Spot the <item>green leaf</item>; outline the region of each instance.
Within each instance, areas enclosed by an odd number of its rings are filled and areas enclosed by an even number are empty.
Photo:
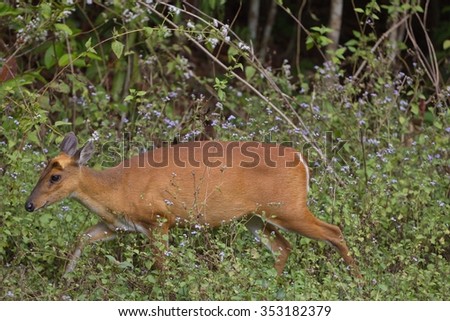
[[[329,28],[322,25],[323,26],[315,26],[311,27],[311,30],[315,31],[321,34],[322,35],[323,35],[332,31],[333,30]]]
[[[117,264],[120,262],[116,260],[116,258],[110,255],[105,255],[105,257],[112,263]]]
[[[442,129],[443,127],[442,123],[437,119],[436,119],[433,124],[434,126],[435,127],[439,129]]]
[[[49,69],[55,65],[57,61],[57,57],[56,54],[55,49],[53,46],[50,46],[46,51],[44,55],[44,65],[45,65],[47,69]]]
[[[219,100],[222,101],[224,101],[226,98],[226,93],[221,89],[220,88],[217,92]]]
[[[256,73],[256,69],[255,68],[251,66],[247,66],[246,68],[245,66],[245,70],[246,80],[250,80],[255,74]]]
[[[355,30],[352,31],[352,32],[355,37],[359,39],[360,37],[361,39],[361,33]]]
[[[42,225],[44,226],[48,224],[52,218],[52,215],[49,213],[45,213],[39,216],[39,220],[41,224]]]
[[[72,29],[71,31],[70,27],[65,24],[56,23],[55,25],[54,25],[56,29],[62,31],[68,35],[69,35],[69,36],[73,34]]]
[[[86,49],[90,49],[92,47],[91,42],[92,44],[92,39],[91,37],[86,41],[85,46]]]
[[[429,111],[426,111],[424,115],[424,121],[429,124],[432,124],[434,122],[435,118],[433,113]]]
[[[123,53],[124,45],[120,42],[116,40],[112,43],[111,47],[114,53],[117,57],[119,59],[120,59]]]
[[[344,58],[343,54],[344,54],[347,48],[344,47],[340,47],[342,48],[338,48],[335,52],[335,55],[342,59]]]
[[[86,57],[93,59],[93,60],[102,61],[102,58],[100,56],[93,52],[88,52],[86,55]],[[92,48],[91,50],[93,50]]]
[[[151,36],[153,33],[154,29],[150,27],[145,27],[143,28],[146,35],[147,36]]]
[[[124,262],[119,262],[118,265],[119,268],[124,269],[133,268],[133,264],[131,262],[127,261],[122,261]]]
[[[450,39],[448,39],[444,41],[443,45],[443,49],[446,50],[450,48]]]
[[[70,87],[65,83],[61,81],[59,82],[52,82],[49,86],[59,92],[66,94],[69,94],[70,92]]]
[[[69,54],[66,53],[64,54],[59,58],[58,63],[59,66],[63,67],[69,64],[71,60],[73,61],[73,57],[72,55],[72,59],[70,59],[69,58]]]
[[[156,279],[153,275],[150,274],[146,276],[146,281],[151,284],[155,284],[157,280]]]
[[[233,58],[239,54],[239,50],[236,48],[232,46],[230,46],[227,53],[229,61],[233,61],[235,60],[231,58]]]
[[[242,64],[243,63],[237,63],[234,67],[234,69],[237,69],[244,70],[244,68]]]
[[[69,56],[69,54],[65,53],[60,57],[58,61],[58,65],[62,67],[69,65],[71,63],[75,66],[80,67],[84,67],[86,64],[84,60],[82,59],[76,59],[78,58],[76,54],[74,52],[73,54]]]
[[[76,59],[79,57],[74,53],[71,55],[70,55],[66,53],[65,54],[61,56],[58,60],[58,64],[60,67],[64,67],[71,63],[75,66],[79,67],[83,67],[86,66],[86,62],[82,59]]]
[[[49,19],[51,16],[52,10],[51,6],[47,3],[43,3],[39,5],[39,7],[41,11],[42,16],[46,19]]]
[[[0,17],[4,16],[13,15],[18,15],[20,12],[12,7],[5,3],[0,3]]]
[[[71,122],[61,121],[56,121],[54,125],[56,127],[58,127],[66,125],[72,125],[72,123]]]
[[[321,46],[325,46],[332,43],[333,41],[330,39],[324,36],[320,36],[318,39]]]
[[[306,40],[306,46],[307,50],[309,50],[313,48],[315,44],[314,41],[314,39],[310,36],[308,36]]]
[[[423,13],[424,11],[424,9],[419,5],[417,5],[413,7],[414,11],[416,12]]]
[[[27,139],[31,142],[32,142],[37,145],[41,144],[40,143],[40,142],[37,136],[36,131],[29,131],[27,135]]]

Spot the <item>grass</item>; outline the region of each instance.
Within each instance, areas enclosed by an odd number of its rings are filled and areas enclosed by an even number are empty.
[[[38,7],[10,8],[3,13],[22,42],[17,43],[19,70],[14,78],[0,84],[0,252],[0,300],[447,300],[449,291],[449,146],[450,118],[448,103],[450,88],[428,79],[427,64],[411,64],[399,71],[392,65],[387,37],[379,37],[374,30],[359,34],[360,39],[346,44],[346,59],[336,58],[303,73],[286,61],[278,68],[266,68],[231,28],[224,35],[222,23],[217,25],[207,16],[181,11],[186,16],[141,5],[133,7],[138,18],[130,20],[122,3],[103,8],[96,21],[87,21],[91,8],[56,6],[44,0]],[[54,156],[63,134],[72,130],[84,141],[90,138],[95,141],[97,152],[89,165],[96,168],[113,166],[118,160],[166,141],[204,139],[288,142],[307,156],[312,170],[309,204],[313,213],[321,219],[340,226],[364,277],[364,283],[358,283],[351,277],[336,251],[328,245],[288,233],[284,234],[294,247],[283,276],[276,275],[271,254],[247,232],[240,221],[214,230],[174,229],[171,234],[166,270],[158,271],[150,269],[154,260],[146,239],[139,235],[122,235],[115,241],[87,246],[74,273],[67,278],[62,277],[67,258],[78,235],[99,220],[76,202],[66,200],[36,213],[26,213],[24,204],[48,158]],[[225,65],[227,70],[202,73],[201,59]],[[80,21],[84,21],[89,31],[79,32]],[[376,48],[370,47],[370,39],[378,39]],[[32,30],[25,37],[19,29]],[[68,10],[64,21],[59,15]],[[189,19],[195,27],[186,27]]]

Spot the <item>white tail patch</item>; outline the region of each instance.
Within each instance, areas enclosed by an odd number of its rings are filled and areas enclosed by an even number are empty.
[[[300,161],[303,165],[305,169],[306,175],[307,191],[308,193],[309,191],[309,181],[310,175],[308,166],[301,153],[296,154],[298,155]]]

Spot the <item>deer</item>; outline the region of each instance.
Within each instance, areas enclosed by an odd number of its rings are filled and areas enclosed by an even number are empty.
[[[95,151],[92,139],[77,150],[78,140],[74,133],[70,131],[60,143],[60,153],[48,162],[25,204],[26,211],[33,212],[66,198],[74,199],[99,216],[101,220],[81,234],[68,260],[64,275],[73,272],[84,247],[91,243],[111,240],[122,232],[138,232],[147,236],[154,256],[154,268],[164,269],[164,248],[168,247],[168,232],[175,226],[192,226],[196,224],[212,228],[240,219],[251,233],[272,252],[275,259],[274,267],[278,275],[282,275],[292,248],[279,229],[290,231],[312,239],[325,241],[334,246],[349,269],[357,278],[361,277],[357,266],[349,251],[340,228],[319,219],[310,212],[307,205],[310,172],[305,157],[292,147],[271,143],[227,141],[192,141],[156,148],[124,160],[116,166],[100,170],[92,169],[86,165]]]

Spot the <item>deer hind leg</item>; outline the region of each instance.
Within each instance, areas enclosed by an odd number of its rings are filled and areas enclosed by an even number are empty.
[[[69,258],[69,262],[66,267],[65,271],[65,275],[71,272],[75,269],[76,264],[81,255],[83,248],[88,244],[101,241],[107,241],[112,239],[116,237],[116,232],[111,230],[104,222],[100,222],[86,230],[80,237],[74,251],[72,253]]]
[[[347,265],[350,266],[355,276],[361,277],[359,271],[355,262],[349,253],[349,251],[340,228],[336,226],[317,219],[307,208],[306,211],[301,219],[297,219],[290,221],[277,221],[276,224],[289,230],[312,239],[321,240],[328,242],[334,246],[342,257]]]
[[[248,230],[264,244],[275,256],[275,268],[278,274],[280,275],[284,269],[289,255],[291,250],[291,247],[289,243],[280,233],[276,227],[269,223],[265,222],[258,216],[254,215],[248,220],[245,224]]]

